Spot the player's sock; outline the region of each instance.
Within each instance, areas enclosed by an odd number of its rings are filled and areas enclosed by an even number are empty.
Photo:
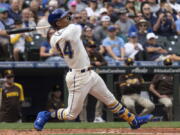
[[[50,118],[56,118],[57,114],[56,116],[57,111],[53,111],[55,112],[51,112],[50,116],[52,117]]]
[[[67,120],[66,115],[65,108],[61,108],[57,110],[56,113],[56,117],[60,120]]]
[[[118,115],[118,117],[119,117],[123,119],[129,123],[133,123],[131,122],[135,119],[135,115],[129,112],[127,108],[126,110],[126,108],[121,105],[123,104],[121,104],[117,101],[116,100],[113,104],[109,105],[108,106],[110,110],[114,113]]]

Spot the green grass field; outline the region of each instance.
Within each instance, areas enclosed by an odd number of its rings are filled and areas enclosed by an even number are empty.
[[[118,129],[119,128],[129,128],[129,125],[125,122],[115,122],[97,123],[88,123],[70,122],[59,122],[57,123],[50,123],[46,124],[45,129],[88,129],[112,128]],[[5,130],[3,129],[10,129],[11,131],[22,132],[27,131],[31,133],[31,131],[34,131],[33,128],[33,123],[0,123],[0,135],[1,135],[1,132]],[[166,128],[180,128],[180,122],[149,122],[149,123],[142,126],[141,128],[145,128],[143,129],[150,128],[165,128],[162,130],[166,130]],[[126,134],[122,134],[98,133],[86,133],[86,135],[128,135]],[[60,132],[58,132],[54,134],[47,134],[50,135],[85,135],[85,133],[80,133],[72,134],[72,132],[68,134],[57,134]],[[131,135],[135,135],[137,134],[132,134],[134,133],[134,131]],[[30,135],[28,134],[24,133],[26,134],[24,135]],[[3,134],[3,135],[7,135],[6,134]],[[11,134],[7,134],[8,135],[10,135]],[[30,131],[28,131],[29,129]],[[19,134],[18,132],[17,134]],[[47,135],[46,133],[45,135]]]
[[[50,123],[46,124],[45,128],[48,129],[77,129],[81,128],[85,129],[92,128],[127,128],[130,126],[125,122],[115,122],[97,123],[88,123],[70,122],[61,122],[57,123]],[[15,129],[19,130],[23,129],[33,129],[33,123],[1,123],[0,125],[0,129]],[[160,127],[161,128],[180,128],[180,122],[150,122],[150,123],[143,125],[142,128]]]

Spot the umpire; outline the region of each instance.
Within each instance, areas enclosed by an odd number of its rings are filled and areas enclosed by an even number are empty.
[[[15,76],[13,71],[11,70],[5,70],[3,74],[4,75],[5,81],[0,87],[0,122],[20,122],[21,120],[21,102],[25,100],[24,99],[23,89],[22,85],[14,82],[14,78]]]

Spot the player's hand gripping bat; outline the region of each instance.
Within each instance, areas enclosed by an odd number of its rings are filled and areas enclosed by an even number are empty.
[[[40,27],[33,27],[25,28],[21,28],[17,29],[7,30],[7,33],[8,35],[21,33],[28,32],[30,32],[42,29],[50,28],[50,26],[44,26]]]

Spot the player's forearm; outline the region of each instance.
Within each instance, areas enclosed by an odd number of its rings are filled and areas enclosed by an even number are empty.
[[[161,96],[159,92],[155,89],[153,84],[151,84],[149,88],[150,91],[156,96],[160,98]]]
[[[121,50],[121,57],[124,58],[125,56],[125,48],[121,48],[120,52]]]
[[[5,30],[0,30],[0,35],[3,36],[8,36],[7,31]]]
[[[157,31],[159,29],[161,22],[161,20],[159,18],[156,23],[153,27],[153,31]]]
[[[148,53],[153,52],[157,52],[161,49],[160,48],[154,47],[148,47],[147,50]]]
[[[107,51],[110,56],[114,59],[117,59],[118,58],[114,53],[111,48],[107,48]]]

